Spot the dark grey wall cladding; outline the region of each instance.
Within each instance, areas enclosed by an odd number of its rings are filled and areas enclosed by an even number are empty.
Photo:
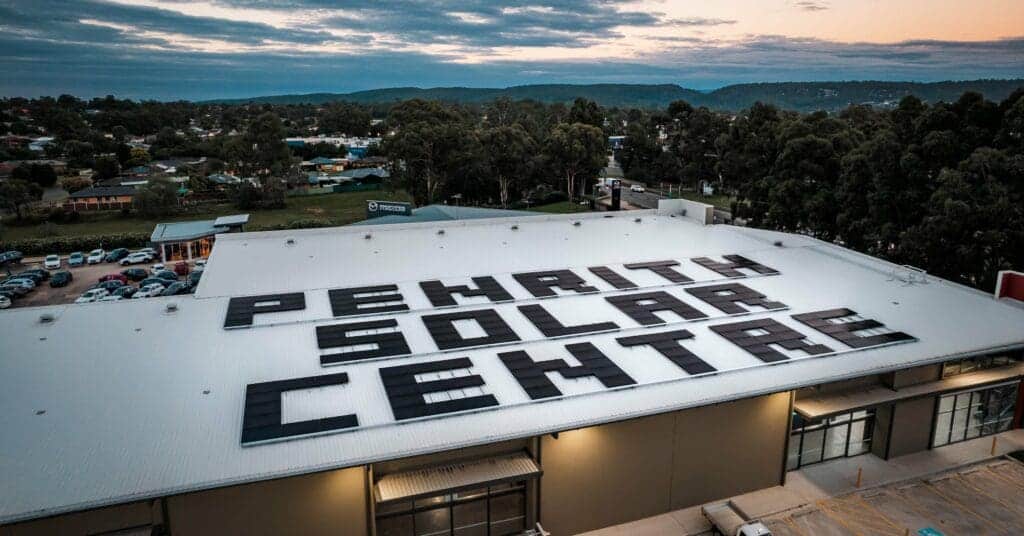
[[[788,350],[801,350],[813,355],[833,352],[830,347],[819,344],[811,344],[805,341],[806,336],[772,319],[768,318],[735,323],[715,325],[708,328],[765,362],[771,363],[790,359],[786,355],[771,348],[769,344],[776,344]],[[765,330],[767,334],[755,335],[750,335],[749,330]]]
[[[333,315],[337,317],[345,316],[393,312],[406,311],[410,308],[404,303],[394,303],[404,301],[403,295],[399,294],[397,285],[381,285],[377,286],[358,287],[328,290],[328,295]],[[371,296],[355,296],[359,294],[367,294],[369,293],[385,293]],[[358,307],[361,305],[372,305],[369,307]]]
[[[474,289],[466,285],[445,286],[440,280],[423,281],[418,284],[434,307],[459,305],[452,295],[457,294],[467,297],[485,296],[492,302],[510,301],[514,299],[492,276],[472,277],[473,283],[478,287]]]
[[[708,317],[703,313],[668,293],[663,291],[648,292],[606,297],[607,301],[639,323],[645,325],[662,324],[666,322],[654,314],[655,312],[670,311],[687,320]],[[640,304],[645,301],[652,301],[654,303]]]
[[[648,345],[652,347],[662,355],[684,370],[688,374],[699,374],[717,371],[715,368],[682,346],[679,341],[694,338],[693,334],[685,329],[673,331],[627,337],[615,339],[619,344],[625,347]]]
[[[425,315],[421,317],[423,322],[438,348],[443,350],[518,341],[521,340],[496,311],[489,309],[481,309],[433,315]],[[454,326],[454,322],[461,320],[475,320],[487,335],[481,337],[463,338]]]
[[[357,415],[353,414],[282,424],[281,405],[281,393],[288,391],[347,384],[349,380],[347,373],[322,375],[252,384],[247,385],[244,409],[241,444],[274,440],[297,436],[322,433],[359,426]]]
[[[406,340],[400,331],[355,335],[349,335],[349,333],[368,330],[377,330],[398,327],[398,322],[392,318],[383,320],[329,325],[316,327],[317,342],[320,349],[339,348],[365,344],[377,344],[377,349],[358,350],[320,356],[321,364],[326,365],[382,357],[411,354],[411,351]]]
[[[674,283],[685,283],[694,281],[691,277],[686,276],[671,267],[680,265],[679,261],[669,260],[659,261],[625,264],[625,268],[633,270],[647,269],[657,274],[667,280]]]
[[[613,322],[603,322],[570,326],[565,326],[539,304],[518,306],[519,311],[547,337],[557,337],[585,333],[607,331],[618,329],[618,325]]]
[[[738,283],[723,284],[684,289],[690,294],[728,314],[736,314],[750,312],[746,308],[739,306],[740,303],[751,306],[759,306],[769,310],[774,309],[781,309],[787,307],[783,303],[768,300],[765,295]]]
[[[535,361],[524,351],[518,351],[499,353],[499,357],[532,400],[561,396],[561,392],[545,374],[549,372],[556,372],[568,379],[586,377],[595,377],[607,388],[636,384],[636,382],[599,350],[590,343],[579,343],[564,346],[580,363],[580,366],[570,366],[562,359]]]
[[[559,295],[552,289],[557,287],[563,290],[581,293],[589,293],[600,292],[597,288],[587,285],[585,280],[570,270],[555,270],[512,274],[516,281],[530,292],[534,297],[547,297]]]
[[[276,294],[230,298],[223,328],[247,327],[252,325],[255,314],[301,310],[305,309],[305,293],[297,293]]]
[[[416,375],[428,373],[470,368],[473,364],[469,358],[458,358],[426,363],[380,368],[379,372],[395,418],[399,420],[449,413],[499,405],[494,395],[482,395],[431,403],[426,402],[424,395],[430,393],[484,386],[485,382],[479,375],[472,375],[421,382],[417,382]]]
[[[725,262],[719,262],[707,257],[700,257],[691,259],[692,261],[721,275],[728,277],[746,277],[745,273],[738,271],[741,269],[748,269],[760,274],[767,275],[779,274],[778,271],[747,258],[740,255],[724,255]]]
[[[894,342],[916,340],[910,335],[903,332],[895,332],[873,335],[861,336],[856,334],[857,331],[885,327],[885,325],[873,319],[837,323],[829,322],[830,319],[841,318],[856,315],[856,311],[846,308],[833,309],[792,315],[794,319],[853,348],[861,348]]]
[[[604,266],[596,266],[592,267],[589,267],[588,270],[599,277],[606,282],[610,284],[617,289],[630,289],[637,288],[637,285],[616,272]]]

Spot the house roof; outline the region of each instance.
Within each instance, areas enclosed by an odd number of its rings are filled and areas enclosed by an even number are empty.
[[[121,196],[134,196],[136,192],[135,188],[131,186],[91,186],[70,194],[69,198],[81,198]]]
[[[215,220],[201,220],[197,221],[178,222],[168,223],[160,223],[156,225],[151,236],[151,241],[157,243],[178,241],[195,239],[216,234],[227,230],[226,227],[219,227],[215,225]]]
[[[980,292],[806,237],[723,225],[705,226],[669,210],[539,216],[231,234],[220,235],[196,294],[125,302],[16,308],[0,313],[0,472],[0,523],[203,489],[345,467],[549,433],[744,398],[983,353],[1024,348],[1024,311]],[[332,325],[382,321],[378,328],[362,326],[361,334],[399,330],[408,347],[408,355],[373,357],[333,366],[320,360],[330,354]],[[512,373],[528,371],[523,355],[533,360],[607,358],[598,367],[611,387],[595,377],[566,378],[555,372],[544,374],[561,396],[534,400]],[[492,310],[512,335],[490,345],[449,347],[459,336],[432,337],[438,314],[469,314]],[[285,395],[270,425],[302,436],[242,442],[247,398],[265,395],[269,382],[299,379]],[[336,318],[328,290],[393,284],[409,309]],[[425,394],[419,403],[439,403],[462,409],[452,414],[405,415],[407,397],[388,397],[392,386],[405,387],[402,374],[417,375],[416,384],[449,378],[460,389]],[[420,282],[440,281],[442,285],[475,285],[471,277],[490,276],[512,299],[495,303],[482,296],[453,296],[457,304],[435,308]],[[771,328],[776,322],[797,333],[809,351],[769,348],[783,357],[747,345],[760,331],[729,331],[748,320]],[[802,314],[844,307],[883,324],[862,332],[873,342],[838,338],[848,332]],[[663,292],[700,314],[661,313],[660,324],[641,323],[642,294]],[[679,343],[701,361],[678,355],[668,358],[640,340],[683,329],[693,336]],[[543,274],[524,277],[523,272],[567,270],[584,280],[583,293],[553,288],[548,298],[534,294],[547,288]],[[718,295],[705,287],[738,283],[753,292],[731,313],[712,304]],[[730,274],[724,255],[739,255],[766,270]],[[607,323],[600,332],[548,334],[583,324]],[[226,329],[224,324],[246,323],[245,304],[269,311],[253,315],[249,328]],[[423,366],[450,359],[463,368],[432,373]],[[564,326],[528,319],[539,306]],[[692,282],[683,281],[655,261],[667,261]],[[638,286],[629,290],[607,272],[593,267],[603,267]],[[349,314],[344,296],[335,295],[340,314]],[[700,361],[715,368],[710,372],[691,368]],[[477,397],[497,405],[471,407]],[[339,420],[350,426],[332,430]]]

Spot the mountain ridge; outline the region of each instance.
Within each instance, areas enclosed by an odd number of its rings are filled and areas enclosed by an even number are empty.
[[[200,103],[240,104],[253,103],[288,104],[321,104],[338,101],[366,104],[383,104],[416,98],[466,104],[481,104],[502,97],[518,100],[535,100],[546,103],[569,102],[578,97],[587,98],[609,107],[663,108],[675,100],[684,100],[695,106],[704,106],[720,110],[737,110],[746,108],[758,101],[773,104],[782,108],[804,111],[822,110],[835,111],[852,104],[870,104],[878,106],[892,106],[905,96],[913,94],[926,101],[953,101],[966,91],[978,91],[991,100],[1000,101],[1019,87],[1024,87],[1024,79],[980,79],[967,81],[916,82],[852,81],[828,82],[782,82],[735,84],[707,92],[685,88],[677,84],[538,84],[511,86],[503,88],[437,87],[430,88],[406,87],[383,88],[343,93],[320,93],[273,95],[244,98],[207,100]]]

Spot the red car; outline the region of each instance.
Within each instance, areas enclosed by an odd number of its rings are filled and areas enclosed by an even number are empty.
[[[125,275],[118,273],[112,273],[103,276],[99,278],[99,282],[103,282],[107,281],[116,280],[126,284],[128,283],[128,279]]]
[[[181,276],[188,275],[190,270],[187,262],[183,261],[179,261],[173,265],[173,271],[177,274]]]

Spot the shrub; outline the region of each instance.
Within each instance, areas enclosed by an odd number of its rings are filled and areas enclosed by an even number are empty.
[[[20,251],[26,255],[43,255],[53,253],[65,254],[75,251],[87,251],[99,247],[110,249],[121,247],[132,248],[145,246],[149,243],[150,237],[149,232],[130,232],[123,233],[100,235],[67,236],[14,240],[0,240],[0,251],[13,250]]]

